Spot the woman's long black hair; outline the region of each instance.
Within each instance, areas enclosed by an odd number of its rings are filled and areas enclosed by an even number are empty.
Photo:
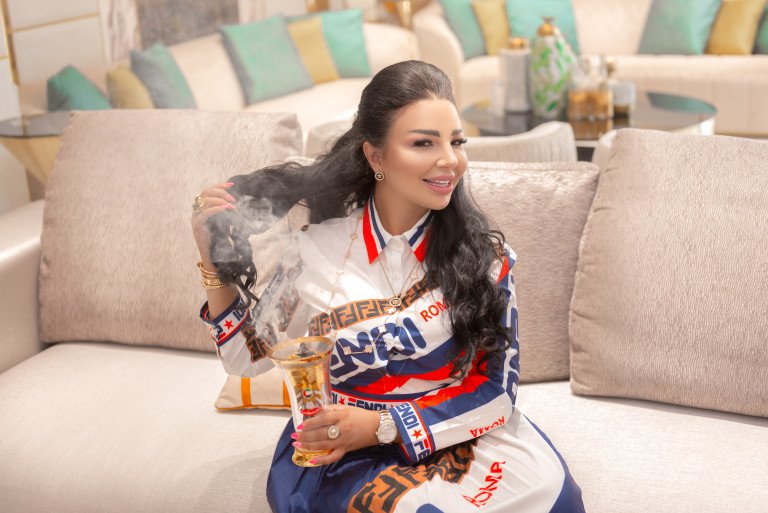
[[[449,79],[439,68],[424,62],[411,60],[390,65],[375,75],[363,91],[353,126],[335,142],[329,151],[319,156],[308,166],[287,162],[230,178],[234,184],[228,191],[235,197],[251,196],[256,207],[263,198],[270,202],[273,216],[282,217],[298,202],[308,207],[310,223],[318,223],[330,218],[345,216],[355,208],[364,206],[373,193],[375,184],[374,173],[363,152],[363,142],[367,141],[375,147],[384,147],[390,127],[401,110],[415,101],[434,98],[448,100],[455,104]],[[486,216],[479,210],[462,179],[456,187],[447,208],[435,212],[425,259],[427,287],[440,287],[446,300],[454,339],[452,376],[463,376],[479,352],[486,352],[477,365],[483,370],[485,362],[496,365],[501,362],[501,354],[509,347],[511,334],[500,323],[506,305],[504,295],[488,272],[499,256],[504,240],[502,233],[492,229]],[[212,238],[211,256],[223,282],[235,282],[249,305],[258,299],[251,290],[257,274],[248,237],[254,232],[232,218],[219,213],[208,220]]]

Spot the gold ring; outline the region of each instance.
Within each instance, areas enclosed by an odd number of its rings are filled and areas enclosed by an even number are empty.
[[[198,195],[195,199],[192,206],[193,213],[196,215],[198,214],[204,210],[206,206],[206,202],[204,198],[200,195]]]
[[[340,434],[340,432],[339,428],[335,425],[330,425],[327,430],[327,434],[328,438],[332,440],[337,438]]]

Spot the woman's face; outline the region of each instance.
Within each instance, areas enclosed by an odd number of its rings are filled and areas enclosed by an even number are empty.
[[[367,147],[366,154],[373,169],[384,173],[384,180],[376,183],[376,199],[392,202],[405,209],[423,212],[427,209],[440,210],[448,206],[453,191],[467,170],[467,156],[462,146],[466,141],[464,137],[459,116],[453,102],[441,99],[428,99],[414,102],[401,110],[394,120],[383,148]]]

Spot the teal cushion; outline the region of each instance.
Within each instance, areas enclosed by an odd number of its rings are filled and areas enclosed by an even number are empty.
[[[247,105],[312,87],[314,83],[305,68],[289,34],[284,16],[278,14],[253,23],[241,25],[227,25],[220,28],[224,44],[237,74]]]
[[[532,39],[543,22],[543,17],[553,17],[555,26],[559,29],[575,53],[579,54],[579,45],[578,38],[571,0],[507,0],[507,10],[510,28],[510,35],[516,37],[524,37]]]
[[[322,20],[323,34],[337,70],[341,77],[365,77],[372,76],[368,60],[363,30],[363,9],[350,9],[338,11],[324,11],[319,14]],[[314,15],[292,16],[287,18],[287,23],[309,17]]]
[[[756,38],[756,53],[764,54],[768,54],[768,5],[766,5],[766,9]]]
[[[486,54],[485,41],[481,29],[470,0],[439,0],[448,24],[456,36],[462,48],[465,60],[471,58]]]
[[[131,50],[130,57],[130,68],[139,78],[148,90],[153,103],[156,108],[180,109],[197,107],[193,95],[185,78],[170,52],[162,43],[157,43],[143,51]]]
[[[67,66],[47,80],[47,99],[49,111],[68,110],[99,110],[111,108],[110,102],[97,86],[75,68],[71,66]]]
[[[722,0],[654,0],[647,19],[640,44],[639,53],[648,54],[699,55],[704,53],[709,36],[711,27],[716,19]]]

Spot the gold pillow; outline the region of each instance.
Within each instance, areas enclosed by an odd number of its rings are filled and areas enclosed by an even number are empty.
[[[497,54],[500,49],[506,47],[510,31],[509,27],[505,0],[472,0],[472,5],[483,35],[485,41],[487,54],[492,55]]]
[[[725,0],[719,11],[711,32],[706,52],[707,54],[730,55],[747,55],[752,54],[759,23],[766,4],[766,0]]]
[[[129,67],[121,65],[107,73],[106,81],[107,83],[107,90],[110,102],[114,108],[123,109],[150,109],[155,107],[147,89],[141,80],[133,73]]]
[[[304,66],[315,84],[336,80],[340,78],[324,37],[321,17],[315,16],[309,18],[289,23],[288,28],[291,37],[297,49]]]
[[[215,402],[215,407],[219,410],[231,410],[260,408],[265,409],[290,409],[290,400],[279,369],[274,368],[264,373],[252,378],[228,375],[226,380]]]

